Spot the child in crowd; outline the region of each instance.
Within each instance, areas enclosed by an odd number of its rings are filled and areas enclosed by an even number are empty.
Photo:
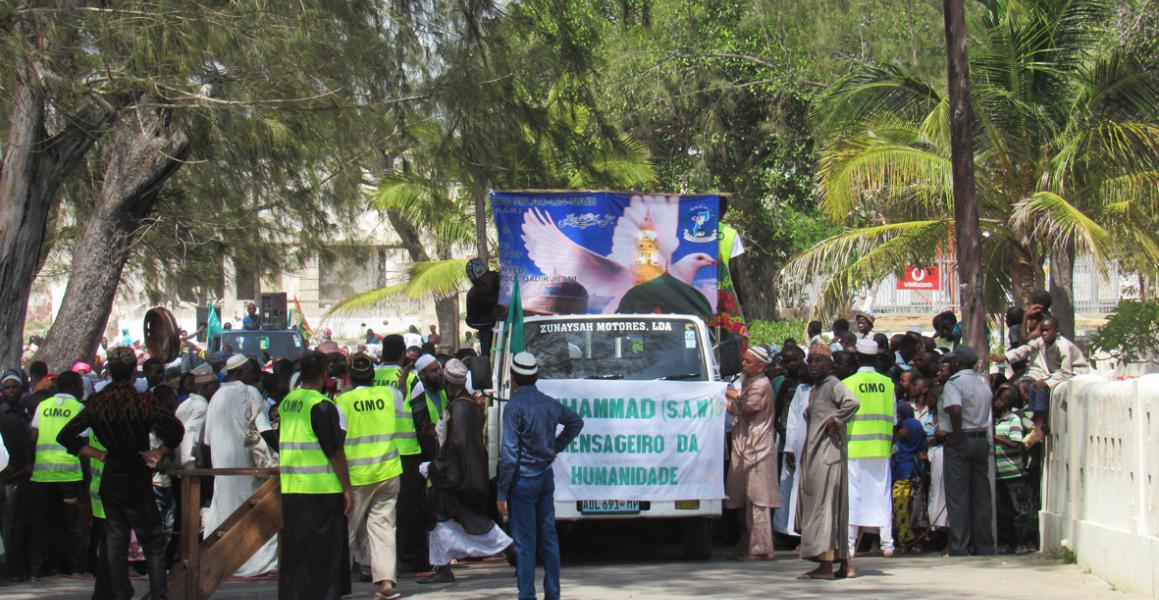
[[[1031,523],[1028,492],[1022,471],[1023,427],[1021,419],[1014,409],[1019,400],[1019,392],[1014,386],[1003,386],[993,401],[993,411],[997,416],[994,435],[995,469],[997,507],[997,528],[999,539],[999,553],[1009,553],[1024,554],[1032,550],[1034,542],[1034,534]]]
[[[924,465],[922,461],[926,451],[926,437],[921,425],[915,418],[907,418],[895,426],[895,448],[891,460],[894,535],[899,552],[912,551],[920,552],[921,548],[911,548],[920,533],[928,524],[925,514],[924,489]]]
[[[1089,365],[1079,347],[1059,333],[1059,322],[1054,316],[1048,316],[1043,319],[1038,327],[1040,335],[1015,348],[1011,348],[1004,354],[996,354],[991,357],[996,361],[1005,361],[1012,364],[1023,361],[1027,363],[1025,374],[1019,381],[1023,397],[1027,399],[1028,408],[1034,413],[1034,430],[1027,440],[1027,446],[1031,446],[1043,440],[1049,423],[1048,416],[1051,392],[1059,384],[1072,378],[1076,372],[1084,372]]]

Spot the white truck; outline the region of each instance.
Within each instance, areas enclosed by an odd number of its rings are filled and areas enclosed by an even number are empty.
[[[715,349],[703,320],[696,316],[669,314],[576,314],[527,317],[523,324],[525,349],[538,357],[539,389],[576,410],[585,420],[584,430],[555,461],[557,521],[667,519],[679,526],[686,558],[707,559],[710,553],[712,522],[721,516],[723,488],[725,380],[739,372],[739,354],[733,345]],[[488,413],[488,444],[493,478],[502,441],[502,415],[511,391],[509,360],[511,339],[499,330],[491,373],[495,401]]]

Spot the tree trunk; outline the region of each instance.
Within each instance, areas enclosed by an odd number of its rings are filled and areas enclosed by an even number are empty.
[[[976,368],[983,373],[987,371],[989,349],[986,342],[986,319],[981,261],[981,233],[976,199],[971,122],[970,92],[968,75],[967,38],[963,0],[943,0],[948,62],[948,84],[951,109],[951,148],[954,198],[956,255],[959,274],[963,340],[976,349],[981,359]]]
[[[448,346],[452,351],[458,349],[459,339],[459,303],[457,294],[435,301],[435,308],[439,329],[442,336],[443,345]]]
[[[1075,246],[1072,238],[1062,248],[1051,248],[1051,266],[1049,290],[1052,300],[1050,313],[1058,319],[1061,333],[1073,341],[1075,334],[1075,312],[1073,282],[1073,273],[1075,257]]]
[[[489,255],[487,241],[487,227],[486,229],[487,217],[486,205],[488,198],[488,190],[486,185],[478,182],[474,187],[474,207],[475,231],[477,251],[477,256],[486,264],[489,260]]]
[[[83,236],[74,250],[71,274],[60,310],[38,355],[54,371],[68,368],[74,361],[91,358],[104,332],[124,266],[131,254],[134,234],[140,223],[153,209],[162,186],[183,164],[189,153],[189,143],[184,133],[170,128],[168,110],[140,109],[119,124],[110,146],[101,190],[92,216],[87,220]]]
[[[742,301],[741,309],[747,323],[757,320],[775,320],[777,316],[777,303],[776,286],[768,284],[777,279],[780,265],[776,263],[776,258],[762,253],[752,245],[745,247],[745,253],[732,261],[733,271],[733,282],[737,292],[738,300]]]
[[[21,68],[22,82],[12,90],[8,120],[9,128],[0,169],[0,280],[3,284],[0,288],[0,365],[6,367],[19,365],[22,352],[23,330],[30,290],[45,253],[46,227],[58,201],[58,193],[61,183],[79,164],[112,115],[95,111],[73,116],[71,124],[53,136],[48,136],[46,128],[45,93],[39,82],[36,65],[26,64]]]

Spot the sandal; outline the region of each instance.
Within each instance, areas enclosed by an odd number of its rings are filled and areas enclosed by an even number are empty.
[[[375,592],[371,599],[372,600],[398,600],[403,596],[396,591],[392,591],[389,595],[384,594],[381,592]]]

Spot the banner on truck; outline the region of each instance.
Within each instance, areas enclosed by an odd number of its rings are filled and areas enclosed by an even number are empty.
[[[720,499],[724,497],[724,423],[726,382],[539,380],[537,387],[579,413],[584,419],[584,430],[565,450],[557,455],[554,464],[555,500],[651,500]]]
[[[600,192],[533,193],[529,192],[492,192],[491,201],[499,235],[501,275],[499,303],[506,306],[510,301],[513,281],[519,277],[524,311],[528,314],[659,313],[699,315],[707,321],[716,312],[720,201],[718,195],[647,195]]]

